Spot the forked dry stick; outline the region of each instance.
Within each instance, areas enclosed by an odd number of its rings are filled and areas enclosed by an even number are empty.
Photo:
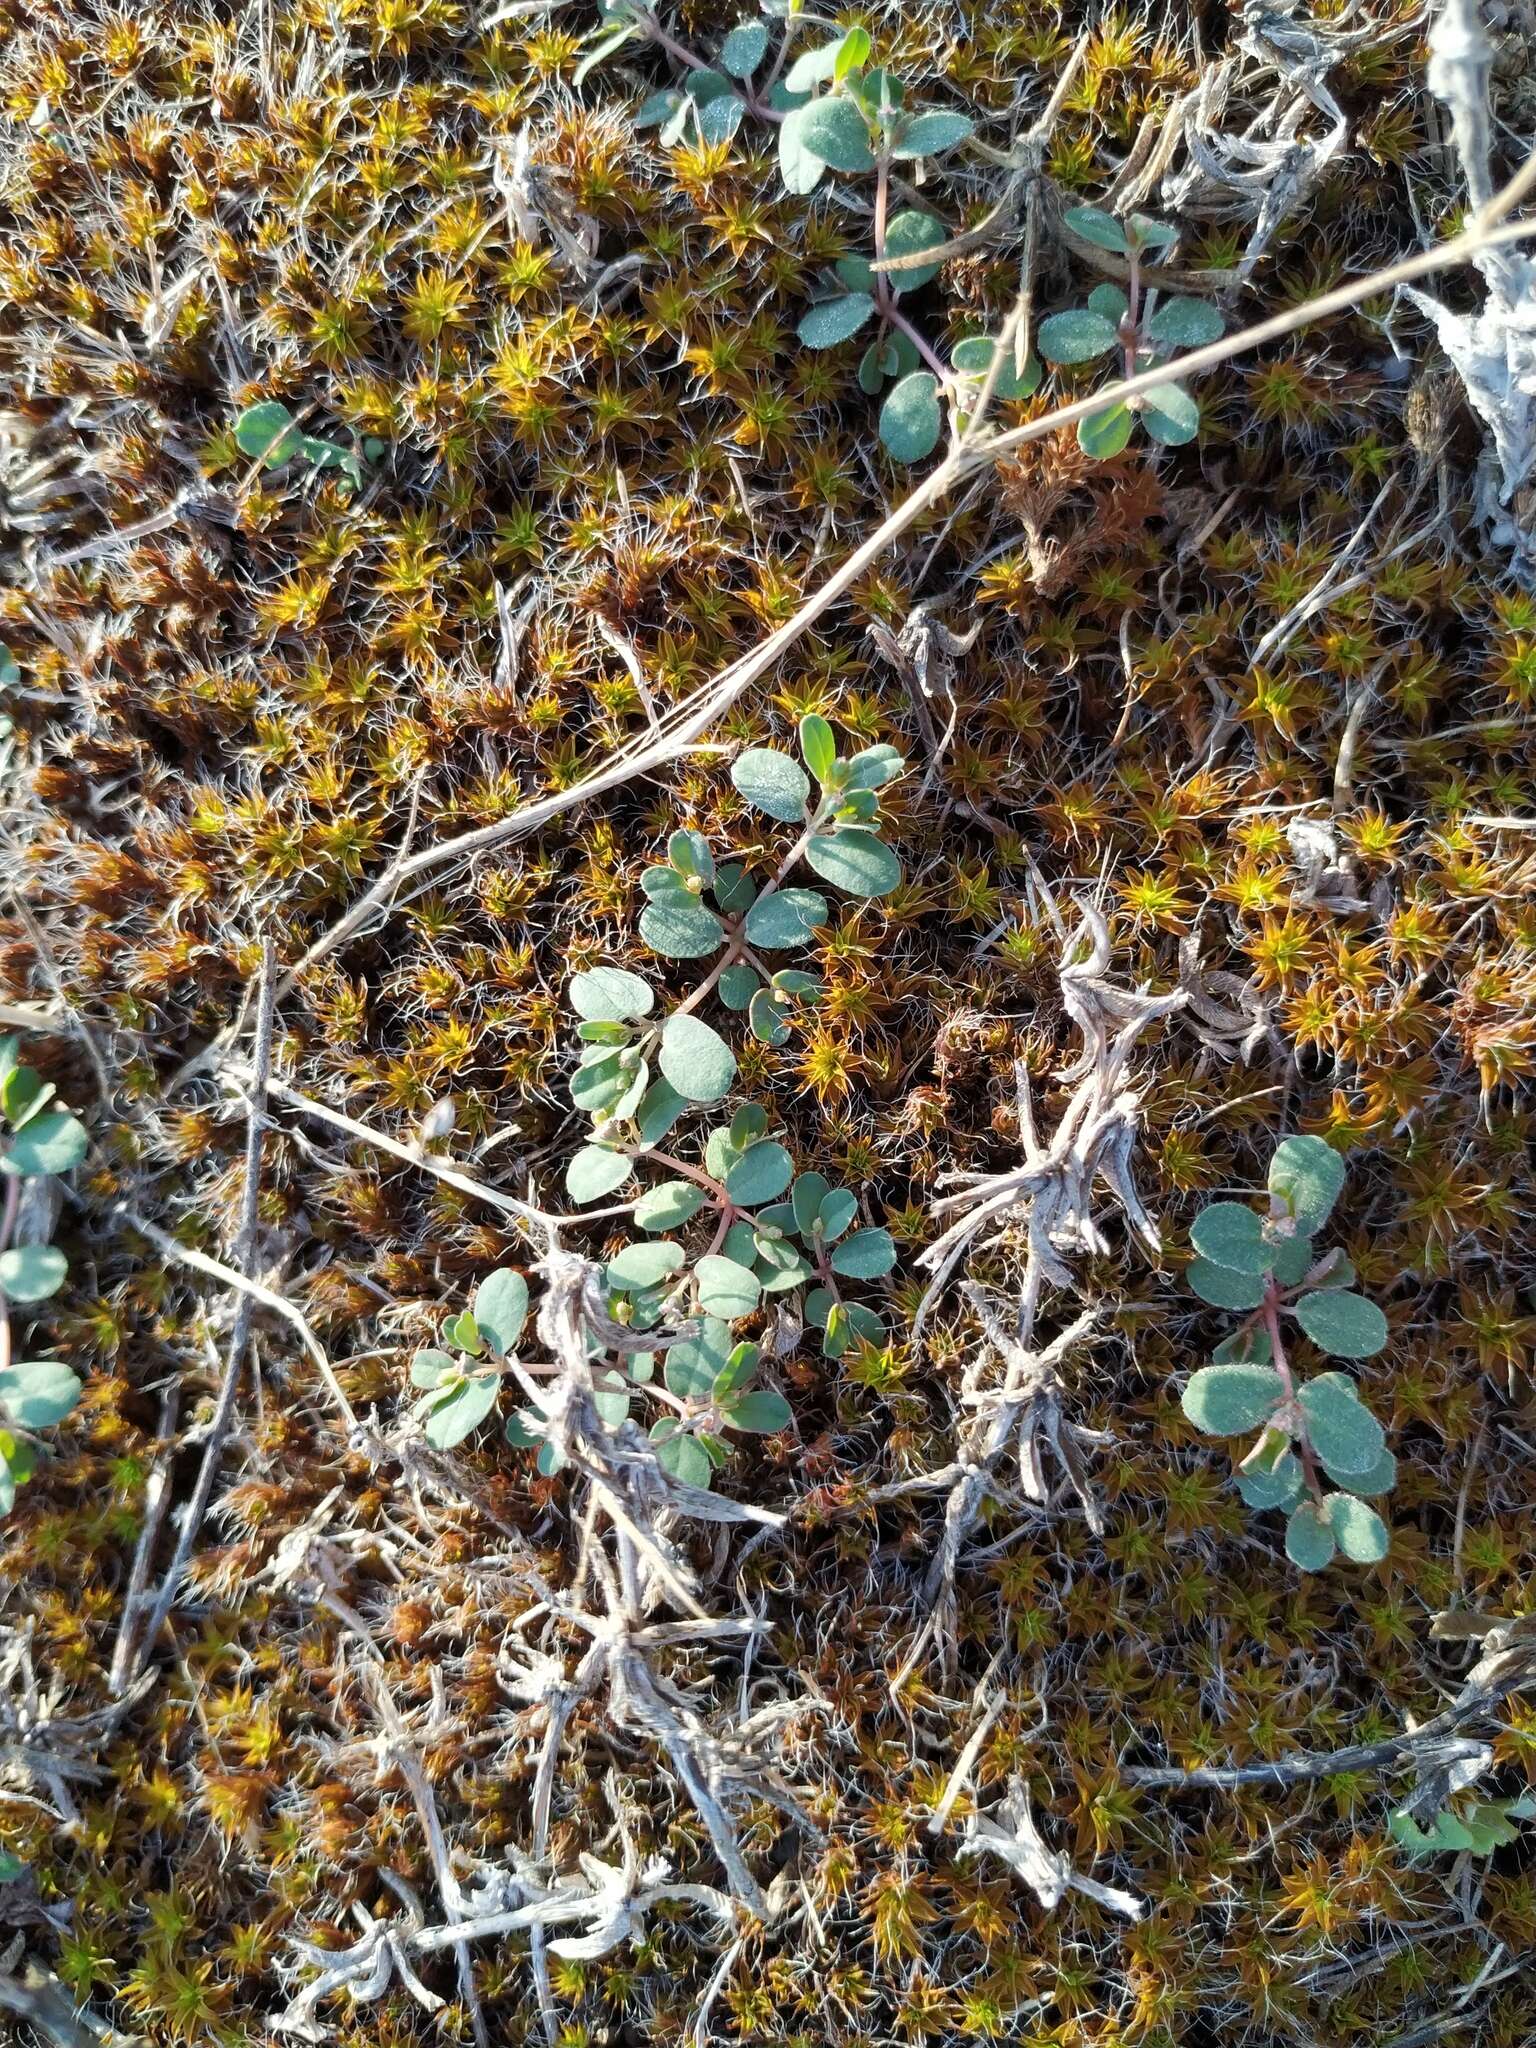
[[[927,1617],[895,1682],[899,1686],[935,1640],[946,1668],[954,1659],[955,1571],[1009,1445],[1016,1445],[1023,1495],[1042,1507],[1048,1502],[1041,1445],[1048,1442],[1095,1531],[1103,1522],[1078,1447],[1084,1432],[1064,1420],[1058,1366],[1093,1329],[1097,1313],[1089,1308],[1043,1347],[1035,1344],[1036,1319],[1047,1287],[1074,1287],[1068,1254],[1108,1249],[1092,1210],[1101,1185],[1154,1253],[1160,1240],[1130,1177],[1130,1155],[1139,1123],[1139,1094],[1125,1073],[1130,1053],[1145,1027],[1185,1005],[1183,990],[1158,997],[1107,981],[1111,941],[1100,913],[1085,907],[1059,971],[1063,1003],[1082,1036],[1082,1053],[1059,1077],[1074,1090],[1048,1143],[1037,1135],[1027,1072],[1018,1075],[1023,1165],[999,1175],[957,1175],[971,1186],[934,1204],[934,1214],[956,1218],[919,1261],[934,1276],[914,1319],[919,1332],[952,1273],[977,1244],[1024,1231],[1023,1267],[1008,1324],[984,1290],[968,1282],[963,1290],[983,1333],[962,1381],[961,1401],[972,1412],[959,1431],[954,1462],[939,1472],[876,1491],[876,1503],[920,1491],[948,1490],[943,1535],[924,1587]],[[985,1384],[993,1358],[1005,1365],[1002,1386]]]
[[[1325,1753],[1300,1752],[1274,1761],[1227,1767],[1126,1767],[1121,1774],[1127,1783],[1157,1790],[1235,1790],[1250,1786],[1279,1786],[1412,1763],[1422,1779],[1428,1779],[1433,1803],[1435,1774],[1464,1757],[1467,1746],[1461,1732],[1470,1725],[1487,1722],[1510,1695],[1536,1687],[1536,1618],[1522,1615],[1511,1620],[1487,1618],[1480,1624],[1485,1648],[1449,1706],[1429,1720],[1394,1736]],[[1466,1619],[1455,1613],[1437,1617],[1431,1634],[1442,1639],[1456,1632],[1444,1624]]]

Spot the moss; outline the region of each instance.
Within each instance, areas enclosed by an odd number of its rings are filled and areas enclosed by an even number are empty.
[[[1173,986],[1182,942],[1250,988],[1270,1032],[1247,1066],[1220,1035],[1181,1023],[1146,1066],[1139,1179],[1170,1246],[1164,1272],[1120,1238],[1090,1273],[1114,1330],[1074,1373],[1110,1529],[995,1506],[960,1585],[961,1677],[896,1676],[935,1529],[928,1509],[868,1495],[948,1456],[970,1327],[956,1308],[917,1342],[785,1361],[801,1443],[751,1454],[739,1487],[797,1510],[780,1548],[752,1560],[776,1663],[830,1704],[822,1732],[786,1738],[829,1837],[791,1850],[817,1912],[747,1946],[716,1983],[716,2020],[742,2040],[1126,2042],[1398,2037],[1481,1969],[1438,1878],[1395,1857],[1378,1781],[1160,1805],[1119,1779],[1133,1749],[1228,1762],[1338,1745],[1436,1710],[1449,1670],[1422,1617],[1459,1595],[1496,1614],[1523,1610],[1536,1561],[1523,1467],[1536,1322],[1523,1289],[1536,963],[1530,837],[1486,822],[1530,810],[1536,670],[1530,600],[1497,588],[1458,517],[1466,456],[1382,370],[1381,330],[1362,312],[1204,379],[1199,444],[1094,465],[1056,434],[914,530],[719,723],[714,740],[771,745],[805,712],[933,763],[895,804],[910,885],[821,934],[825,998],[784,1047],[742,1058],[746,1092],[783,1110],[799,1164],[864,1187],[915,1252],[941,1175],[996,1170],[1016,1152],[1015,1061],[1039,1077],[1046,1122],[1068,1045],[1042,888],[1104,901],[1123,979]],[[24,1589],[36,1669],[86,1713],[101,1705],[172,1366],[186,1427],[208,1389],[202,1291],[108,1219],[114,1198],[223,1257],[235,1232],[241,1122],[206,1076],[170,1092],[179,1067],[237,1015],[265,933],[292,963],[404,846],[492,821],[581,779],[647,723],[623,644],[661,714],[795,609],[900,493],[847,349],[808,356],[793,334],[819,271],[858,240],[858,215],[782,195],[764,139],[668,149],[627,117],[667,64],[635,51],[573,92],[581,10],[496,24],[438,0],[85,14],[70,0],[0,4],[0,79],[12,145],[0,210],[1,487],[40,524],[0,529],[20,754],[23,917],[0,906],[0,1000],[47,1001],[56,974],[112,1064],[111,1182],[76,1218],[76,1280],[47,1333],[91,1378],[81,1420],[0,1533],[0,1573]],[[420,1503],[334,1439],[311,1367],[264,1326],[260,1409],[202,1540],[162,1669],[62,1832],[0,1794],[0,1822],[43,1902],[74,1905],[51,1960],[72,1990],[152,2042],[253,2040],[282,2008],[290,1937],[340,1944],[433,1876],[400,1783],[382,1773],[345,1623],[279,1567],[325,1503],[325,1569],[379,1643],[401,1703],[445,1702],[429,1765],[451,1841],[490,1854],[527,1840],[536,1747],[494,1679],[497,1647],[528,1601],[516,1577],[467,1570],[506,1543],[559,1579],[565,1490],[504,1444],[460,1452],[468,1493]],[[717,753],[702,751],[413,898],[302,979],[284,1014],[284,1075],[406,1143],[445,1093],[459,1110],[448,1155],[548,1189],[564,1147],[561,992],[573,967],[635,957],[640,871],[679,818],[744,852],[758,842]],[[1172,1283],[1199,1195],[1248,1183],[1281,1127],[1329,1133],[1352,1159],[1344,1244],[1399,1332],[1362,1376],[1403,1466],[1392,1553],[1372,1573],[1299,1582],[1251,1527],[1173,1391],[1218,1325]],[[271,1144],[262,1222],[273,1265],[324,1337],[351,1398],[389,1417],[407,1401],[407,1345],[516,1241],[411,1168],[312,1129]],[[1430,147],[1405,11],[1374,4],[1375,36],[1333,78],[1368,114],[1361,147],[1281,229],[1243,305],[1257,315],[1419,241],[1396,168]],[[1109,1863],[1152,1904],[1130,1936],[1078,1894],[1051,1916],[926,1832],[945,1775],[922,1745],[999,1653],[1010,1703],[977,1760],[977,1797],[1022,1773],[1053,1841]],[[1223,29],[1098,16],[1048,158],[1067,194],[1101,199],[1136,135],[1209,70]],[[881,56],[931,68],[998,140],[1042,105],[1079,25],[1032,0],[870,11]],[[659,1919],[638,1946],[556,1974],[567,2040],[678,2041],[718,1967],[698,1921]],[[709,1842],[654,1757],[615,1752],[583,1712],[555,1804],[560,1855],[597,1848],[619,1784],[640,1846],[713,1883]],[[959,666],[947,749],[868,627],[898,629],[920,597],[981,635]],[[255,469],[231,425],[259,397],[350,450],[377,436],[363,481]],[[951,340],[999,318],[1018,282],[1011,244],[952,261],[921,296],[925,332]],[[397,1996],[335,2020],[342,2042],[459,2038],[469,2019]],[[525,1948],[487,1944],[478,1974],[495,2038],[534,2038]],[[1386,487],[1362,581],[1268,647]],[[986,212],[997,180],[979,156],[930,177],[923,194],[958,223]],[[1525,1875],[1500,1864],[1482,1897],[1492,1935],[1528,1946],[1536,1912]],[[1335,821],[1343,878],[1311,885],[1286,829],[1297,814]],[[1519,1995],[1495,1978],[1473,2008],[1488,2042],[1522,2040]],[[1242,245],[1219,216],[1191,220],[1183,262],[1228,266]],[[1048,240],[1035,289],[1049,309],[1093,281]],[[1513,1709],[1497,1755],[1511,1786],[1531,1770],[1529,1713]],[[689,1651],[677,1670],[707,1700],[738,1682]],[[781,1822],[764,1811],[745,1839],[768,1874]],[[60,1040],[59,1079],[89,1101],[91,1068]],[[1344,727],[1365,695],[1349,777],[1335,779]],[[717,9],[680,8],[679,28],[707,43]]]

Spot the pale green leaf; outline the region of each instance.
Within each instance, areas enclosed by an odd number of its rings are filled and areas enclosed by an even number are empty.
[[[635,1121],[641,1142],[648,1146],[657,1144],[673,1127],[688,1107],[687,1101],[665,1080],[659,1078],[653,1082],[636,1108]]]
[[[914,159],[936,155],[950,150],[969,137],[975,125],[969,116],[949,110],[934,109],[915,112],[899,125],[892,155],[898,159]]]
[[[1381,1425],[1357,1397],[1352,1384],[1343,1375],[1320,1375],[1302,1386],[1297,1397],[1307,1423],[1309,1440],[1332,1473],[1347,1475],[1372,1473],[1386,1444]]]
[[[1210,1204],[1196,1217],[1191,1230],[1191,1240],[1202,1257],[1234,1272],[1263,1275],[1272,1263],[1272,1248],[1265,1240],[1261,1221],[1255,1212],[1244,1205],[1226,1201]]]
[[[769,1390],[756,1390],[739,1395],[725,1407],[725,1417],[730,1427],[749,1433],[772,1434],[789,1427],[793,1420],[793,1413],[786,1399],[779,1393]]]
[[[832,728],[826,719],[817,714],[809,714],[800,720],[798,730],[800,749],[807,768],[820,784],[826,785],[836,763],[836,741]]]
[[[1087,416],[1078,422],[1077,437],[1080,446],[1093,460],[1109,460],[1120,454],[1128,444],[1134,424],[1134,417],[1125,405],[1116,404]]]
[[[1289,1518],[1286,1535],[1286,1551],[1292,1562],[1304,1571],[1317,1572],[1325,1568],[1335,1555],[1335,1537],[1324,1514],[1313,1501],[1307,1500],[1297,1507]]]
[[[412,1386],[424,1389],[434,1388],[447,1376],[459,1375],[461,1369],[457,1361],[450,1354],[435,1348],[418,1349],[413,1355],[409,1375]]]
[[[762,21],[744,20],[733,28],[725,38],[719,53],[719,63],[723,71],[740,80],[748,80],[762,61],[767,45],[768,29]]]
[[[1357,1563],[1374,1564],[1385,1558],[1390,1545],[1389,1532],[1381,1517],[1364,1501],[1347,1492],[1330,1495],[1326,1505],[1329,1525],[1338,1547],[1346,1557]]]
[[[796,121],[798,146],[811,152],[833,169],[847,173],[870,169],[875,162],[867,124],[857,105],[847,97],[829,97],[813,101],[786,118],[786,124]]]
[[[1093,360],[1114,348],[1118,339],[1115,326],[1101,314],[1083,309],[1072,309],[1049,316],[1041,322],[1037,337],[1038,352],[1046,360],[1055,364],[1073,365]]]
[[[1242,1364],[1223,1364],[1201,1368],[1191,1378],[1180,1399],[1184,1414],[1203,1432],[1215,1436],[1237,1435],[1262,1426],[1283,1397],[1283,1386],[1277,1373],[1268,1367]]]
[[[699,958],[719,948],[725,937],[724,927],[717,916],[694,899],[687,902],[650,902],[642,909],[638,920],[640,933],[652,950],[671,958]]]
[[[895,214],[888,223],[885,242],[886,258],[905,257],[937,247],[947,239],[947,230],[932,214],[907,208]],[[891,271],[885,274],[892,290],[898,294],[920,288],[936,275],[940,266],[934,263]]]
[[[899,860],[872,832],[856,829],[827,835],[817,834],[810,839],[806,854],[807,863],[822,878],[854,896],[884,897],[901,884],[902,872]]]
[[[761,1291],[759,1282],[750,1270],[732,1259],[716,1255],[706,1255],[697,1262],[694,1272],[700,1308],[705,1315],[729,1322],[753,1313],[758,1305]]]
[[[719,1374],[725,1367],[734,1349],[728,1322],[711,1316],[704,1321],[698,1335],[672,1346],[665,1354],[663,1376],[667,1389],[680,1398],[701,1398],[709,1395]]]
[[[1079,205],[1065,210],[1062,216],[1063,224],[1074,233],[1099,247],[1118,253],[1124,253],[1128,247],[1127,237],[1121,223],[1105,210],[1089,205]]]
[[[896,1248],[889,1232],[882,1228],[868,1228],[856,1232],[837,1246],[831,1257],[832,1268],[838,1275],[866,1280],[878,1278],[889,1272],[896,1262]]]
[[[936,378],[927,370],[917,370],[903,377],[891,390],[883,402],[879,418],[879,437],[894,459],[908,463],[920,461],[930,454],[939,440],[943,425]]]
[[[1259,1307],[1264,1300],[1265,1284],[1261,1276],[1239,1273],[1202,1258],[1196,1258],[1185,1271],[1186,1281],[1199,1297],[1213,1306],[1234,1311],[1242,1311]]]
[[[1367,1358],[1382,1350],[1388,1341],[1389,1327],[1380,1309],[1366,1298],[1344,1290],[1327,1290],[1309,1293],[1294,1304],[1293,1313],[1310,1339],[1333,1357]]]
[[[607,1262],[606,1275],[610,1286],[625,1291],[632,1291],[656,1286],[678,1271],[684,1263],[685,1255],[681,1246],[668,1240],[628,1244]]]
[[[1143,393],[1140,400],[1140,413],[1148,435],[1163,445],[1183,445],[1193,440],[1199,432],[1200,416],[1197,402],[1182,386],[1171,383],[1157,386]]]
[[[485,1420],[497,1403],[501,1384],[499,1377],[491,1374],[477,1374],[464,1381],[462,1385],[433,1408],[423,1422],[423,1432],[428,1442],[438,1449],[447,1449],[461,1441]]]
[[[504,1356],[513,1350],[525,1324],[529,1305],[529,1292],[524,1276],[509,1268],[500,1268],[488,1275],[476,1289],[472,1301],[474,1318],[479,1329],[498,1353]]]
[[[1295,1136],[1284,1139],[1277,1147],[1268,1170],[1268,1187],[1279,1212],[1290,1215],[1305,1234],[1313,1235],[1327,1220],[1344,1185],[1346,1170],[1343,1159],[1323,1140],[1313,1136]]]
[[[789,110],[779,126],[778,156],[780,176],[787,192],[796,196],[805,196],[814,191],[826,168],[825,161],[807,146],[802,134],[802,122],[812,108],[804,106]]]
[[[669,1083],[690,1101],[705,1103],[717,1101],[729,1091],[736,1074],[736,1059],[729,1046],[712,1028],[690,1013],[678,1013],[669,1019],[663,1029],[658,1058],[661,1071]]]
[[[637,1202],[633,1213],[636,1226],[647,1231],[662,1231],[680,1227],[691,1219],[703,1205],[706,1199],[705,1191],[693,1183],[682,1180],[669,1180],[649,1189]]]
[[[840,297],[813,306],[800,320],[797,331],[800,341],[807,347],[818,350],[835,346],[848,339],[867,323],[874,313],[874,299],[865,291],[852,291]]]
[[[810,792],[810,782],[801,767],[791,756],[770,748],[749,748],[737,757],[730,770],[733,785],[749,804],[781,822],[798,823],[803,821]]]
[[[787,888],[758,899],[748,913],[745,926],[746,937],[752,945],[765,951],[790,949],[810,943],[816,928],[827,922],[828,908],[825,898],[810,889]]]
[[[16,1426],[27,1429],[37,1429],[60,1422],[73,1410],[83,1390],[81,1380],[60,1361],[20,1361],[0,1370],[0,1408]]]
[[[1187,298],[1174,298],[1162,303],[1144,329],[1147,336],[1162,347],[1187,348],[1202,346],[1220,339],[1225,330],[1225,322],[1220,312],[1206,301]]]
[[[78,1165],[85,1156],[89,1143],[88,1131],[80,1121],[65,1111],[48,1110],[31,1117],[13,1137],[1,1164],[5,1171],[23,1176],[66,1173]]]
[[[634,1174],[633,1162],[625,1156],[606,1147],[588,1146],[578,1151],[568,1164],[565,1175],[566,1190],[572,1200],[579,1204],[595,1202],[622,1186]]]
[[[733,1203],[741,1207],[755,1207],[774,1200],[789,1187],[793,1174],[793,1164],[787,1149],[773,1141],[764,1140],[751,1145],[731,1169],[725,1180],[726,1191]]]
[[[714,1468],[708,1454],[696,1436],[679,1430],[675,1421],[663,1419],[652,1426],[651,1439],[658,1462],[667,1473],[682,1484],[708,1490]]]
[[[17,1303],[33,1303],[49,1298],[58,1290],[67,1274],[67,1259],[56,1247],[45,1245],[28,1245],[11,1248],[0,1254],[0,1293]]]

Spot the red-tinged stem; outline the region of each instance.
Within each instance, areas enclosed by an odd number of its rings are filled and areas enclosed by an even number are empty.
[[[1137,366],[1139,317],[1141,290],[1139,251],[1133,248],[1129,253],[1128,306],[1125,323],[1126,338],[1123,345],[1123,374],[1127,377],[1134,376]]]
[[[877,269],[875,285],[876,307],[881,318],[904,335],[918,352],[920,358],[942,383],[947,380],[949,372],[918,330],[897,308],[895,290],[888,273]],[[885,261],[889,199],[890,160],[883,151],[877,160],[877,179],[873,226],[875,262],[878,266]]]
[[[675,1016],[690,1013],[713,992],[727,968],[740,961],[747,948],[745,935],[746,920],[744,915],[731,929],[726,948],[706,979],[670,1015]],[[824,800],[815,810],[811,819],[754,901],[753,908],[777,892],[818,828],[826,805]]]
[[[893,304],[884,310],[886,320],[910,340],[929,369],[941,383],[948,381],[949,371],[916,328]]]
[[[658,1150],[639,1147],[615,1147],[621,1155],[637,1162],[642,1161],[661,1165],[705,1188],[712,1194],[717,1204],[729,1206],[729,1198],[723,1184],[703,1170],[692,1166],[675,1156]]]
[[[1286,1405],[1300,1418],[1302,1414],[1297,1401],[1295,1387],[1283,1346],[1278,1319],[1279,1292],[1272,1276],[1265,1281],[1265,1297],[1263,1305],[1264,1324],[1271,1343],[1272,1363],[1281,1380]],[[1306,1435],[1304,1421],[1298,1439],[1306,1482],[1315,1501],[1321,1503],[1325,1496],[1318,1473],[1314,1453]]]

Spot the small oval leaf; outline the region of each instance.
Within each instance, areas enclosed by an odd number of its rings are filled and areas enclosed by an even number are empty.
[[[661,1035],[658,1062],[667,1081],[691,1102],[713,1103],[727,1094],[736,1076],[735,1054],[717,1032],[690,1013],[678,1013],[668,1020]]]
[[[1365,1358],[1380,1352],[1388,1342],[1389,1328],[1385,1317],[1374,1302],[1346,1290],[1327,1290],[1307,1294],[1294,1304],[1294,1314],[1310,1339],[1333,1357]]]
[[[899,860],[872,832],[856,829],[827,835],[817,834],[810,839],[805,856],[809,865],[823,879],[855,896],[879,897],[890,893],[901,884],[902,872]]]
[[[805,346],[817,350],[833,347],[848,339],[868,322],[875,310],[873,298],[865,291],[851,291],[843,296],[814,306],[802,317],[797,329],[798,337]]]
[[[789,755],[767,748],[751,748],[740,754],[732,764],[730,773],[733,785],[749,804],[781,822],[798,823],[803,821],[810,792],[810,782],[800,765]]]
[[[1041,322],[1037,338],[1038,351],[1045,360],[1056,364],[1073,365],[1094,360],[1114,348],[1118,338],[1115,326],[1100,314],[1086,309],[1071,309],[1049,316]]]
[[[879,437],[894,459],[909,463],[923,460],[936,446],[942,430],[942,416],[936,379],[926,369],[910,372],[895,384],[883,402],[879,418]]]
[[[1262,1426],[1283,1397],[1283,1387],[1278,1374],[1268,1367],[1238,1364],[1203,1367],[1194,1374],[1180,1397],[1183,1412],[1200,1431],[1215,1436],[1237,1435]]]

